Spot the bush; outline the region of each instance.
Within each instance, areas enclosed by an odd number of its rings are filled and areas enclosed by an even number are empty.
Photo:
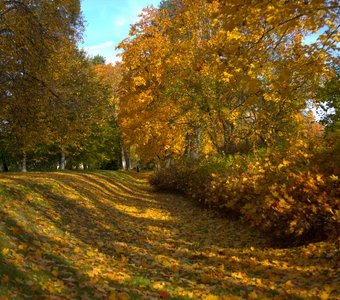
[[[264,154],[250,155],[238,155],[214,161],[183,161],[168,169],[161,170],[151,179],[151,183],[160,189],[181,192],[196,200],[209,206],[227,211],[239,216],[252,226],[261,230],[282,246],[291,246],[324,240],[338,235],[339,223],[339,210],[340,182],[339,177],[334,174],[328,174],[319,169],[320,157],[316,160],[309,144],[298,142],[282,151],[268,151]]]

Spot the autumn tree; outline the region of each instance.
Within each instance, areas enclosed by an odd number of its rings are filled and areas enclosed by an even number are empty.
[[[81,30],[80,4],[79,0],[39,1],[13,1],[1,0],[0,5],[0,17],[1,23],[0,28],[1,50],[0,59],[1,71],[0,75],[1,85],[0,89],[1,103],[1,127],[5,126],[6,130],[2,129],[2,134],[7,133],[7,138],[23,156],[22,171],[26,171],[26,153],[45,140],[49,135],[49,130],[46,122],[50,101],[59,101],[59,95],[53,84],[55,80],[54,75],[62,76],[64,68],[63,62],[55,63],[54,55],[59,52],[63,44],[68,43],[74,44],[78,38]]]
[[[339,5],[334,1],[300,1],[289,3],[282,1],[273,3],[245,1],[204,1],[174,0],[162,2],[160,9],[149,8],[145,10],[140,21],[132,27],[129,37],[121,43],[125,73],[121,89],[122,108],[120,118],[123,132],[129,144],[134,144],[144,156],[165,157],[175,152],[179,155],[192,152],[226,154],[244,151],[248,152],[259,147],[273,146],[289,138],[294,138],[301,110],[306,106],[306,101],[315,99],[319,83],[331,76],[330,64],[337,59],[334,54],[338,47]],[[319,32],[322,27],[323,33],[319,34],[316,42],[308,44],[304,40],[313,33]],[[133,131],[135,139],[128,139]]]
[[[162,100],[160,92],[161,84],[164,84],[162,79],[165,70],[163,66],[168,56],[170,59],[171,41],[164,39],[163,26],[163,20],[156,9],[151,7],[145,10],[142,20],[131,28],[131,37],[122,42],[119,46],[125,50],[123,54],[123,78],[121,82],[120,93],[120,110],[119,119],[120,127],[122,131],[123,145],[127,152],[133,146],[138,148],[137,151],[142,159],[151,160],[158,157],[163,158],[175,152],[181,151],[183,141],[180,127],[176,124],[173,126],[168,122],[170,117],[176,113],[177,109],[173,104]]]

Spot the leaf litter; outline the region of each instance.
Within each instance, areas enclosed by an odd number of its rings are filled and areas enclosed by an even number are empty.
[[[300,247],[285,249],[269,247],[264,237],[251,230],[246,224],[226,217],[215,211],[200,207],[180,195],[155,192],[148,183],[148,173],[104,172],[84,173],[69,172],[57,173],[6,174],[0,177],[0,299],[112,299],[319,299],[338,299],[340,282],[339,269],[339,241],[315,243]]]

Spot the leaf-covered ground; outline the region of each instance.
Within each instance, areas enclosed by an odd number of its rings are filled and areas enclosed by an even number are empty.
[[[178,195],[154,193],[147,182],[147,175],[118,172],[66,173],[37,173],[0,175],[0,299],[159,299],[163,298],[178,299],[338,299],[340,282],[338,242],[317,243],[302,247],[287,249],[277,249],[268,247],[263,237],[257,235],[244,224],[221,216],[212,211],[198,207]]]

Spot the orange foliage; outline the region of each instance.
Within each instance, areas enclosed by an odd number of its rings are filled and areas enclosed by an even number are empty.
[[[244,221],[268,234],[276,242],[283,245],[296,245],[325,239],[338,235],[340,211],[340,181],[338,176],[322,172],[314,162],[314,156],[307,143],[298,141],[282,152],[276,152],[268,150],[265,155],[249,156],[237,156],[228,161],[223,159],[216,167],[206,162],[194,167],[192,163],[174,166],[170,169],[165,169],[158,172],[152,180],[153,184],[162,189],[178,190],[185,193],[196,200],[205,204],[240,216]]]

